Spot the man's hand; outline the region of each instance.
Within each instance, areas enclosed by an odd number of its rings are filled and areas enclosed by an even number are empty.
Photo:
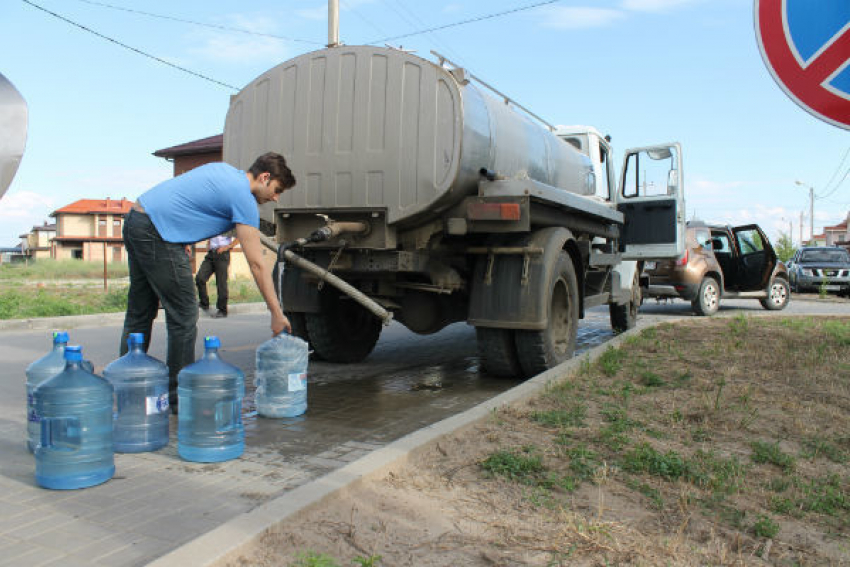
[[[192,254],[192,249],[191,245],[188,244],[184,246],[185,254],[186,252],[187,256],[191,256]]]
[[[271,323],[272,335],[275,336],[279,335],[281,332],[285,331],[291,334],[292,330],[290,322],[286,316],[281,314],[282,315],[277,316],[273,314],[271,319]]]

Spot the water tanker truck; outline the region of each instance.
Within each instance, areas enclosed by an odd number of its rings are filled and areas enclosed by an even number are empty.
[[[309,341],[316,355],[331,362],[357,362],[368,356],[391,317],[418,334],[430,334],[461,320],[475,327],[482,365],[488,373],[503,376],[533,376],[572,357],[579,321],[590,307],[608,304],[612,326],[617,332],[633,327],[641,300],[641,264],[644,259],[675,258],[683,253],[684,219],[681,149],[676,143],[629,150],[617,184],[609,141],[593,128],[549,126],[464,70],[439,57],[436,63],[397,49],[366,46],[341,46],[305,53],[262,74],[232,98],[224,129],[224,160],[246,170],[257,155],[273,150],[286,156],[299,185],[261,208],[262,228],[279,252],[276,286],[295,333]]]

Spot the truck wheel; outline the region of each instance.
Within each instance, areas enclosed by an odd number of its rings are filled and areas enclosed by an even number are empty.
[[[719,285],[715,279],[710,277],[705,277],[700,285],[697,296],[692,302],[692,308],[697,315],[704,316],[708,316],[712,315],[718,311],[720,303],[720,290]]]
[[[523,372],[517,356],[513,330],[483,327],[476,327],[476,333],[479,356],[482,368],[486,373],[500,377],[523,377]]]
[[[307,332],[314,351],[324,360],[341,363],[359,362],[366,358],[373,349],[379,338],[382,326],[381,321],[356,302],[347,298],[342,298],[336,290],[326,288],[321,295],[321,311],[317,313],[304,313]]]
[[[639,282],[639,274],[636,272],[632,287],[632,294],[628,303],[624,304],[609,304],[609,313],[612,330],[617,334],[624,332],[634,327],[637,321],[638,311],[642,303],[642,291]]]
[[[789,283],[783,278],[774,278],[768,291],[768,298],[760,300],[761,305],[768,310],[781,310],[786,307],[790,299]]]
[[[559,255],[552,271],[548,288],[548,327],[541,331],[515,330],[515,339],[519,361],[525,376],[530,377],[545,371],[571,358],[575,350],[578,321],[578,306],[579,298],[577,282],[573,265],[569,255],[562,251]]]

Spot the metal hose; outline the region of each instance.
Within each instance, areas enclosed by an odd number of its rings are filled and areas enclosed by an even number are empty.
[[[393,317],[392,313],[385,309],[376,302],[340,278],[329,272],[325,269],[297,255],[289,250],[283,250],[283,256],[286,261],[302,269],[311,273],[320,279],[335,287],[357,302],[382,321],[383,325],[389,325]],[[261,234],[261,242],[268,248],[278,254],[278,245],[274,240],[265,235]]]

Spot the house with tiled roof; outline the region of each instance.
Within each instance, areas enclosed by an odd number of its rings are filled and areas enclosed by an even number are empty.
[[[33,226],[31,230],[27,233],[20,235],[21,241],[20,249],[21,253],[26,259],[31,260],[48,259],[52,257],[52,240],[56,235],[56,225],[45,222],[41,225]]]
[[[134,203],[124,198],[118,200],[107,198],[105,199],[81,199],[52,212],[50,216],[56,218],[56,235],[53,239],[53,259],[79,259],[89,261],[121,262],[126,261],[126,254],[123,243],[122,231],[124,218]]]
[[[850,214],[849,212],[844,221],[834,226],[830,226],[824,227],[825,239],[825,245],[828,246],[845,245],[850,243],[850,231],[848,231],[848,221],[850,221]]]

